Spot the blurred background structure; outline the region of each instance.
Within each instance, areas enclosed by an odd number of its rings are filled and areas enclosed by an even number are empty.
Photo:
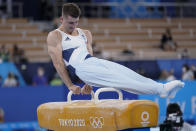
[[[0,122],[5,123],[0,125],[0,130],[9,130],[28,127],[33,130],[39,128],[36,121],[36,109],[39,104],[51,101],[66,101],[66,95],[68,91],[60,79],[53,66],[47,52],[46,41],[48,32],[56,28],[60,25],[59,18],[61,14],[62,5],[67,2],[73,2],[78,4],[82,11],[82,15],[80,19],[79,28],[91,30],[93,37],[93,45],[94,55],[97,57],[114,61],[119,63],[143,75],[162,82],[178,79],[184,80],[186,84],[185,88],[177,94],[176,98],[171,100],[158,98],[154,96],[135,95],[123,91],[125,99],[150,99],[158,102],[161,108],[160,117],[160,123],[164,121],[166,105],[171,102],[178,102],[184,112],[184,118],[193,125],[196,124],[196,37],[196,0],[101,0],[4,0],[0,0]],[[78,78],[71,78],[74,82],[80,85]],[[78,96],[83,100],[83,96]],[[108,96],[102,96],[103,98]]]

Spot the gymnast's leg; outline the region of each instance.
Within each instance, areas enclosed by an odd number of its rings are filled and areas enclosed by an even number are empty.
[[[165,84],[160,83],[153,80],[140,75],[128,68],[119,64],[105,60],[96,58],[93,57],[86,60],[76,68],[76,74],[86,83],[93,86],[108,87],[112,87],[125,90],[129,92],[135,93],[138,94],[155,94],[159,95],[163,97],[169,96],[170,98],[174,97],[177,90],[183,87],[185,83],[178,81],[173,81],[169,83]]]
[[[110,69],[112,69],[118,72],[119,70],[119,74],[121,74],[123,79],[123,76],[125,76],[124,80],[126,80],[130,82],[130,84],[128,85],[132,85],[134,81],[132,80],[139,81],[137,82],[142,83],[142,87],[144,88],[137,88],[135,92],[135,93],[140,94],[158,94],[162,97],[170,96],[168,97],[172,98],[175,97],[176,93],[180,88],[184,87],[184,83],[180,81],[176,80],[171,82],[169,82],[165,84],[159,83],[151,79],[145,77],[137,73],[126,67],[116,63],[105,60],[104,64],[110,65]],[[129,92],[134,89],[133,87],[129,86],[129,87],[123,89]],[[164,91],[163,89],[164,87]],[[126,79],[127,78],[129,79]]]

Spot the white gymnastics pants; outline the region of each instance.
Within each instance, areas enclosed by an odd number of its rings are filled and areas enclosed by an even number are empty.
[[[90,57],[81,63],[76,66],[75,67],[76,71],[76,75],[87,84],[92,85],[90,86],[105,87],[111,87],[121,89],[132,93],[139,94],[160,94],[164,91],[163,84],[162,84],[140,75],[128,68],[119,64],[105,60],[94,57]]]

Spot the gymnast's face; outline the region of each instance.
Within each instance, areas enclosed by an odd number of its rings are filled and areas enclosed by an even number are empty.
[[[62,23],[64,27],[66,32],[68,33],[72,33],[75,29],[77,26],[79,21],[79,17],[75,18],[71,16],[67,15],[69,16],[63,16],[62,19]]]

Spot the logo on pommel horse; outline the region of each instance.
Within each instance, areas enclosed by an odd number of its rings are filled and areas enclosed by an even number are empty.
[[[142,121],[141,123],[143,127],[145,127],[151,122],[147,121],[149,120],[149,113],[146,111],[145,111],[141,113],[141,117]]]
[[[104,124],[104,118],[102,117],[90,117],[89,120],[90,118],[90,123],[93,128],[102,128]]]
[[[69,127],[84,127],[85,125],[85,120],[83,119],[58,119],[60,126]]]

